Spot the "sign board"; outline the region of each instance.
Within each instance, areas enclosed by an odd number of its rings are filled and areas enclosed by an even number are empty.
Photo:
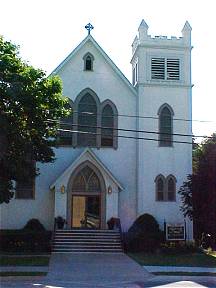
[[[182,222],[182,224],[166,224],[166,240],[174,241],[177,240],[175,241],[181,240],[185,240],[185,226]]]

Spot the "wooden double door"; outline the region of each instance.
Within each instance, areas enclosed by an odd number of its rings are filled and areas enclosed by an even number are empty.
[[[72,198],[72,203],[71,208],[72,206],[71,217],[71,225],[73,228],[77,228],[100,229],[101,225],[101,206],[100,195],[73,195]]]

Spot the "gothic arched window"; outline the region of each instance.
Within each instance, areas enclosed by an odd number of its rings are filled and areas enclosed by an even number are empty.
[[[158,112],[159,116],[159,145],[162,146],[172,146],[173,138],[173,113],[172,109],[169,105],[165,104],[163,105],[162,105]]]
[[[75,193],[82,193],[84,192],[89,193],[87,192],[94,193],[101,193],[101,188],[100,181],[98,177],[94,171],[88,166],[85,166],[77,175],[74,180],[72,188],[72,191]]]
[[[176,197],[176,179],[173,175],[169,175],[166,179],[163,175],[158,175],[155,180],[156,192],[156,200],[159,201],[175,201]]]
[[[114,122],[114,116],[112,107],[108,104],[103,108],[102,112],[102,116],[101,123],[102,127],[101,132],[101,146],[106,147],[113,147],[113,140],[114,132],[113,134]]]
[[[105,100],[101,105],[101,128],[102,126],[101,133],[101,147],[112,147],[116,149],[117,149],[118,143],[118,112],[116,107],[113,102],[109,100]]]
[[[176,178],[175,180],[174,176],[171,175],[167,177],[167,200],[170,201],[175,201],[176,193]]]
[[[83,58],[84,62],[84,71],[93,71],[93,64],[94,58],[92,54],[91,53],[87,53]]]
[[[73,113],[72,108],[73,110],[73,104],[72,100],[69,99],[69,101],[65,106],[66,109],[71,110],[71,113],[66,117],[61,119],[60,124],[59,140],[59,144],[62,145],[72,145],[73,131],[72,133],[73,127]]]
[[[157,176],[157,177],[155,181],[156,183],[156,200],[159,201],[164,201],[165,199],[165,178],[161,175]]]
[[[78,104],[78,133],[77,140],[78,146],[83,146],[83,147],[87,146],[94,147],[96,146],[97,126],[97,112],[98,114],[97,104],[94,98],[90,93],[86,93],[80,100]]]

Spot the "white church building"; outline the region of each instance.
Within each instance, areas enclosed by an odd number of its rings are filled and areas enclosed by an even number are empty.
[[[48,229],[53,230],[54,217],[61,216],[67,221],[66,228],[87,228],[106,229],[108,220],[113,217],[120,218],[123,230],[127,231],[137,217],[145,213],[153,215],[163,229],[164,222],[173,224],[184,223],[184,217],[180,210],[181,202],[178,190],[192,170],[192,129],[191,121],[184,121],[192,118],[191,47],[191,27],[187,21],[182,30],[182,37],[152,36],[148,34],[148,26],[143,19],[138,29],[138,33],[132,44],[132,84],[128,80],[91,35],[89,25],[88,35],[63,61],[51,74],[59,75],[63,83],[63,95],[69,98],[69,104],[72,108],[73,114],[62,121],[60,134],[59,147],[55,149],[56,159],[55,163],[37,164],[40,169],[40,175],[31,183],[27,183],[18,189],[10,204],[1,204],[1,229],[21,229],[29,219],[36,218]],[[192,223],[186,218],[187,239],[193,239]]]

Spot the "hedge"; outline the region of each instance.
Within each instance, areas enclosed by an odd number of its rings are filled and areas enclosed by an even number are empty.
[[[47,253],[51,251],[51,234],[53,234],[49,231],[37,231],[27,230],[21,229],[23,230],[0,230],[0,251],[5,253],[16,252],[39,252],[43,253],[45,252]]]

